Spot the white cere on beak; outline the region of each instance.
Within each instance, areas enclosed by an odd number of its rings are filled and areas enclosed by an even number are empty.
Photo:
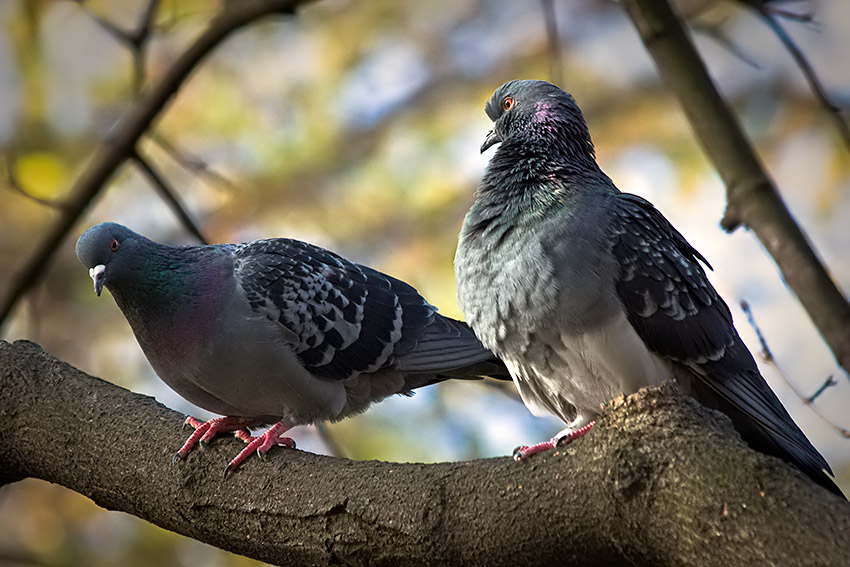
[[[89,274],[92,280],[93,280],[95,293],[100,297],[102,290],[104,283],[106,267],[102,263],[89,269]]]

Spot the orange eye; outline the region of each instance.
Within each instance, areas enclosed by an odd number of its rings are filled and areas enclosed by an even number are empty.
[[[515,104],[515,100],[511,97],[506,97],[503,101],[503,107],[505,111],[507,111],[511,109]]]
[[[116,251],[119,247],[119,242],[118,240],[113,238],[110,244],[110,247],[112,251]]]

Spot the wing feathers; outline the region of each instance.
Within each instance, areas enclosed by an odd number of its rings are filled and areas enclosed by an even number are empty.
[[[838,493],[833,481],[822,471],[830,471],[827,463],[796,425],[758,371],[757,365],[735,330],[730,311],[708,280],[699,262],[708,263],[650,203],[634,195],[619,194],[612,251],[621,266],[615,288],[631,324],[653,352],[689,367],[701,383],[722,400],[716,408],[731,415],[743,437],[756,448],[794,462],[822,485]],[[699,398],[710,399],[711,394]]]
[[[370,268],[353,263],[331,252],[299,241],[287,239],[269,239],[246,244],[236,250],[237,278],[254,312],[280,324],[293,333],[297,340],[292,346],[302,363],[316,376],[330,380],[345,380],[358,374],[387,370],[415,373],[440,373],[491,359],[493,355],[483,347],[466,325],[438,315],[436,309],[425,301],[412,286]]]

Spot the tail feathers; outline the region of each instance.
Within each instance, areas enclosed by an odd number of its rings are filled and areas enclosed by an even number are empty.
[[[414,374],[438,374],[434,382],[455,378],[481,378],[487,376],[501,379],[510,380],[510,376],[504,364],[479,342],[470,328],[465,323],[449,318],[437,315],[433,323],[420,338],[415,347],[408,352],[397,356],[394,363],[394,368],[399,371]]]
[[[397,355],[394,366],[398,370],[406,372],[446,372],[493,358],[493,354],[480,343],[468,326],[458,321],[437,315],[432,323],[408,352]]]

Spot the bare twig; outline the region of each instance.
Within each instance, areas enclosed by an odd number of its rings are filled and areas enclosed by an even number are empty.
[[[325,445],[328,452],[331,456],[342,458],[348,458],[346,452],[337,441],[327,424],[322,422],[316,422],[314,425],[315,430]]]
[[[692,25],[694,32],[700,32],[717,43],[718,45],[727,50],[746,64],[755,69],[760,68],[759,64],[749,55],[745,52],[743,48],[734,41],[734,38],[727,34],[720,26],[712,25],[705,25],[696,20]]]
[[[541,0],[541,4],[546,28],[550,68],[550,73],[551,81],[555,83],[561,83],[562,73],[561,52],[555,6],[554,0]]]
[[[744,312],[759,341],[761,350],[760,354],[766,362],[775,363],[775,359],[760,328],[756,323],[752,310],[749,304],[745,299],[740,302],[740,307]]]
[[[141,16],[139,25],[133,37],[135,45],[141,45],[147,43],[153,32],[155,19],[160,0],[149,0],[147,5]]]
[[[117,41],[125,46],[130,51],[133,62],[133,78],[132,91],[137,97],[141,91],[145,78],[145,53],[147,45],[153,31],[155,18],[160,0],[149,0],[141,14],[139,23],[134,30],[125,30],[104,19],[92,11],[84,4],[80,3],[81,8],[103,29],[113,36]]]
[[[133,157],[133,161],[150,180],[159,194],[173,211],[185,228],[203,244],[209,244],[199,228],[190,215],[174,190],[161,174],[154,168],[150,162],[137,151]]]
[[[147,90],[116,128],[113,136],[100,145],[87,168],[68,193],[67,206],[26,260],[22,268],[13,276],[6,296],[0,300],[0,325],[4,322],[12,309],[21,297],[43,274],[59,244],[67,235],[84,211],[122,164],[134,155],[137,143],[198,64],[227,37],[238,29],[263,17],[274,14],[292,14],[297,7],[312,0],[241,0],[237,2],[226,2],[201,35],[171,66],[159,80]]]
[[[654,59],[661,75],[677,96],[698,139],[726,185],[727,191],[727,209],[721,224],[729,232],[742,224],[751,228],[777,264],[786,283],[795,293],[842,367],[850,372],[850,306],[811,246],[806,235],[790,213],[726,102],[717,91],[698,53],[667,2],[660,0],[623,0],[625,5],[648,50]]]
[[[813,13],[809,12],[800,12],[779,8],[777,5],[783,2],[789,3],[793,3],[797,0],[740,0],[744,3],[760,11],[764,11],[794,21],[802,23],[811,23],[813,20]]]
[[[764,361],[772,365],[778,374],[794,393],[805,405],[809,406],[818,417],[834,429],[841,435],[846,438],[850,438],[850,430],[836,424],[820,412],[817,407],[813,405],[814,400],[818,397],[829,387],[836,384],[831,375],[824,384],[811,396],[805,396],[785,374],[773,355],[760,328],[756,322],[750,305],[745,301],[741,301],[740,305],[757,336],[760,343],[761,351],[761,355]]]
[[[15,567],[54,567],[58,564],[49,562],[42,558],[30,553],[14,550],[0,550],[0,565]]]
[[[837,385],[838,383],[835,379],[833,375],[830,375],[818,389],[810,396],[803,401],[808,405],[810,405],[821,395],[829,388]]]
[[[223,187],[232,188],[234,183],[222,174],[216,171],[205,161],[201,158],[178,147],[155,130],[151,130],[147,137],[155,143],[178,164],[184,168],[200,176],[206,177],[209,181]]]
[[[791,17],[785,12],[777,12],[775,8],[764,5],[754,6],[758,13],[775,33],[791,55],[804,75],[818,101],[824,108],[830,117],[847,150],[850,151],[850,127],[842,114],[842,110],[835,104],[831,100],[810,63],[773,14],[778,13],[786,17]]]

